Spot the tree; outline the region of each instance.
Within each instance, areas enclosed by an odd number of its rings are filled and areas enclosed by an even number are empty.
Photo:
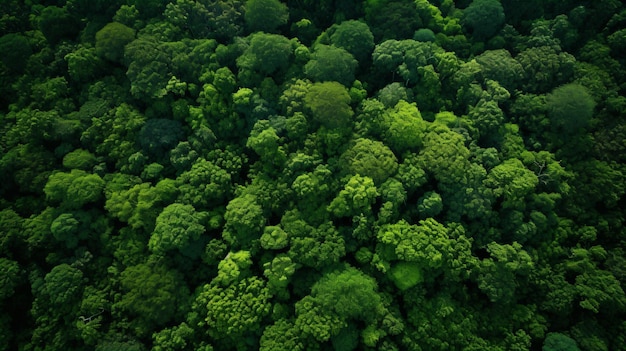
[[[176,249],[182,254],[191,258],[199,257],[201,251],[193,247],[199,247],[199,240],[205,229],[202,224],[204,217],[202,213],[196,212],[193,206],[174,203],[164,208],[157,218],[155,228],[150,238],[148,245],[149,249],[156,255],[164,255],[171,251]]]
[[[390,1],[367,1],[364,6],[365,8],[366,20],[372,29],[377,42],[381,40],[410,38],[418,28],[423,26],[415,5],[413,2],[397,1],[392,0]]]
[[[164,329],[152,335],[153,343],[152,351],[165,351],[184,350],[185,348],[190,342],[194,333],[193,329],[184,322],[179,325],[169,328]]]
[[[49,6],[42,10],[39,20],[39,28],[51,46],[54,46],[64,39],[71,39],[80,31],[80,23],[77,18],[71,15],[65,7]]]
[[[355,174],[371,178],[375,184],[382,184],[388,178],[396,173],[398,166],[397,159],[391,150],[381,142],[363,138],[359,138],[354,141],[348,150],[346,150],[341,156],[343,171],[348,174]]]
[[[4,54],[0,59],[7,68],[17,74],[21,74],[25,68],[29,57],[31,56],[32,52],[31,44],[26,37],[20,34],[12,33],[0,37],[0,49]]]
[[[494,242],[487,245],[487,250],[491,256],[482,261],[478,278],[478,286],[489,298],[493,302],[501,304],[506,304],[515,303],[516,299],[515,291],[519,281],[522,276],[527,276],[535,265],[529,254],[522,247],[519,243],[515,242],[502,245]]]
[[[487,177],[483,182],[485,186],[493,189],[494,195],[498,198],[502,198],[502,207],[506,209],[508,208],[517,209],[524,209],[526,205],[526,197],[535,191],[535,189],[539,183],[539,180],[534,172],[524,167],[521,161],[517,159],[509,159],[494,167],[489,173]]]
[[[267,250],[279,250],[284,248],[288,246],[289,242],[289,235],[279,226],[266,226],[262,235],[260,239],[262,247]]]
[[[0,281],[0,303],[2,303],[9,298],[13,296],[15,289],[19,284],[21,279],[20,275],[20,267],[18,263],[12,260],[2,257],[0,259],[0,267],[4,273]]]
[[[586,88],[577,84],[566,84],[555,89],[547,96],[546,101],[550,123],[555,134],[565,133],[567,135],[572,135],[579,134],[588,127],[593,114],[595,103],[593,99]]]
[[[575,340],[566,335],[559,333],[549,333],[545,339],[543,344],[542,351],[580,351],[577,345]]]
[[[142,263],[125,269],[120,275],[119,280],[121,287],[121,292],[113,305],[113,316],[128,320],[135,333],[141,337],[148,337],[156,328],[165,326],[186,310],[189,297],[189,290],[182,277],[176,270],[169,269],[161,264],[153,263]]]
[[[121,23],[111,22],[103,27],[101,30],[96,33],[96,42],[95,49],[98,56],[117,63],[121,63],[124,55],[124,47],[129,43],[135,39],[135,31]]]
[[[53,203],[59,203],[64,207],[68,209],[79,209],[86,204],[99,201],[102,197],[105,184],[104,180],[97,174],[89,174],[81,170],[75,169],[69,173],[61,172],[53,173],[49,178],[44,189],[47,199]]]
[[[285,289],[290,282],[293,275],[298,267],[298,266],[287,254],[279,254],[271,262],[266,262],[263,266],[264,270],[263,274],[268,280],[268,285],[276,295],[280,293],[282,289]]]
[[[173,75],[169,68],[171,61],[167,51],[163,50],[161,44],[157,39],[150,37],[141,37],[127,44],[124,50],[124,63],[128,68],[126,74],[131,83],[131,87],[130,91],[132,95],[138,98],[147,100],[164,97],[167,93],[166,87]]]
[[[280,319],[265,328],[260,339],[260,351],[278,351],[286,349],[294,351],[304,351],[304,343],[301,336],[301,332],[295,328],[295,325],[293,321],[284,319]]]
[[[155,119],[148,119],[139,132],[139,143],[146,154],[159,160],[165,158],[166,154],[178,144],[184,137],[185,133],[180,122],[169,119],[164,119],[159,118]]]
[[[520,63],[524,71],[524,78],[522,81],[522,89],[530,93],[545,93],[560,85],[565,84],[570,81],[574,73],[575,63],[575,58],[571,54],[561,51],[560,48],[555,48],[551,46],[540,46],[527,48],[516,56],[516,60]]]
[[[314,227],[303,221],[296,221],[296,223],[290,223],[283,218],[283,225],[286,231],[292,235],[290,242],[290,247],[288,254],[293,261],[312,268],[321,269],[339,262],[341,258],[345,256],[346,252],[344,239],[331,222],[325,222],[316,227]],[[292,226],[297,223],[297,228]]]
[[[197,313],[193,314],[188,322],[195,327],[208,327],[208,332],[212,339],[232,344],[238,344],[242,338],[259,335],[261,323],[264,318],[270,311],[271,305],[270,301],[271,296],[268,288],[263,280],[257,277],[249,277],[224,287],[214,284],[207,284],[201,287],[191,309]]]
[[[327,208],[328,211],[339,217],[348,217],[371,212],[371,206],[379,195],[372,179],[368,177],[362,177],[359,175],[353,175],[348,181],[337,197],[333,200]]]
[[[213,162],[208,161],[203,158],[200,158],[193,163],[190,170],[182,173],[177,179],[180,183],[179,188],[180,192],[179,199],[182,202],[193,206],[197,209],[209,209],[217,205],[222,204],[227,197],[232,191],[231,176],[228,172],[219,167]]]
[[[462,23],[470,29],[473,36],[478,40],[483,40],[488,39],[495,35],[505,21],[505,16],[503,8],[499,0],[473,0],[471,4],[464,10]]]
[[[285,70],[293,54],[292,44],[288,38],[278,34],[270,34],[260,32],[249,35],[249,45],[241,56],[237,60],[237,66],[241,69],[249,70],[261,73],[263,75],[270,75],[275,73],[280,70]]]
[[[30,313],[34,316],[35,324],[30,341],[29,346],[33,348],[40,347],[67,348],[78,342],[79,338],[75,325],[80,307],[80,301],[85,283],[83,272],[76,268],[64,263],[56,266],[42,278],[35,274],[31,276],[31,284],[34,297]]]
[[[397,153],[401,154],[407,151],[416,151],[422,144],[422,137],[427,127],[427,123],[422,119],[422,115],[415,104],[411,104],[401,99],[388,113],[385,123],[386,130],[383,131],[383,139],[389,147]]]
[[[335,81],[347,86],[351,86],[354,81],[356,68],[358,64],[357,60],[347,51],[342,48],[319,44],[315,46],[311,59],[304,67],[304,72],[309,78],[315,82],[320,82]]]
[[[83,149],[76,149],[66,154],[63,158],[63,166],[68,169],[77,169],[87,171],[92,170],[97,163],[97,159],[95,155],[88,151]]]
[[[304,98],[305,106],[310,110],[314,120],[318,122],[322,125],[328,128],[346,128],[349,126],[353,112],[349,104],[351,100],[347,89],[341,84],[337,82],[314,83],[308,90]]]
[[[288,9],[286,5],[277,0],[247,0],[245,6],[245,13],[244,18],[249,31],[252,32],[260,31],[265,32],[273,32],[279,27],[286,24],[289,17]]]
[[[237,197],[230,201],[226,207],[224,218],[226,222],[226,228],[228,231],[223,234],[228,235],[225,239],[233,244],[245,247],[251,245],[251,241],[259,238],[265,222],[264,213],[262,207],[258,204],[257,197],[251,194],[246,194]]]
[[[497,81],[499,84],[510,92],[513,92],[520,83],[524,75],[523,68],[519,62],[512,58],[510,52],[504,49],[499,49],[497,50],[488,50],[476,57],[476,62],[480,64],[482,68],[482,73],[485,78]]]
[[[369,322],[378,318],[382,305],[382,301],[377,291],[377,285],[376,280],[357,269],[349,266],[346,266],[339,269],[327,273],[318,280],[313,286],[311,290],[311,296],[325,311],[331,311],[344,320],[352,319]]]
[[[374,37],[370,30],[369,26],[363,22],[355,20],[348,20],[350,21],[345,21],[336,26],[330,35],[330,41],[334,46],[342,48],[349,52],[358,62],[366,61],[371,55],[374,45]]]

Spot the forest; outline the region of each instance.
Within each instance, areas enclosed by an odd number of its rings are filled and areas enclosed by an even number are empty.
[[[626,348],[626,6],[619,0],[2,0],[0,7],[0,350],[35,351],[353,351],[618,351]]]

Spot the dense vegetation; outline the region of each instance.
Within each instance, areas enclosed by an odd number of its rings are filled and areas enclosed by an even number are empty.
[[[109,351],[336,350],[489,350],[602,351],[626,349],[626,199],[626,8],[619,0],[364,0],[5,0],[0,7],[0,349],[32,351],[83,350]]]

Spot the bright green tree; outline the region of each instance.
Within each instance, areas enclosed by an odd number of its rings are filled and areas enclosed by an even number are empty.
[[[270,311],[271,306],[270,301],[271,296],[268,288],[263,280],[257,277],[250,277],[234,283],[226,287],[222,287],[216,284],[207,284],[200,288],[192,308],[196,313],[190,319],[189,323],[195,327],[208,328],[208,333],[213,339],[228,343],[239,343],[240,338],[258,335],[261,324],[264,318]]]
[[[357,269],[349,266],[342,267],[344,268],[327,273],[314,284],[311,290],[311,295],[320,306],[326,310],[331,311],[344,320],[353,319],[367,322],[377,319],[382,307],[382,301],[377,291],[378,289],[376,280]]]
[[[157,218],[155,228],[150,238],[148,245],[149,249],[156,255],[164,255],[173,250],[177,250],[185,256],[198,257],[201,250],[194,250],[193,246],[200,246],[198,242],[205,229],[202,224],[203,220],[203,214],[198,212],[190,205],[175,203],[164,208]]]
[[[348,181],[337,197],[333,200],[327,208],[328,211],[339,217],[349,217],[364,213],[371,213],[371,206],[379,195],[372,179],[368,177],[363,177],[359,175],[353,175]]]
[[[385,145],[381,142],[363,138],[358,138],[351,146],[348,150],[341,155],[342,165],[345,172],[351,174],[356,174],[371,178],[375,184],[381,184],[389,177],[396,173],[398,166],[397,159],[393,152]]]

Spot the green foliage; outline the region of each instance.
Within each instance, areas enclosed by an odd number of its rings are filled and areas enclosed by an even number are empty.
[[[350,21],[345,21],[338,25],[336,27],[330,36],[330,41],[333,45],[344,49],[350,53],[357,61],[361,62],[365,60],[370,56],[374,46],[374,38],[367,24],[363,22],[354,20],[348,20]]]
[[[542,349],[544,351],[580,351],[575,341],[566,335],[559,333],[549,333],[544,341]]]
[[[208,332],[213,339],[236,341],[242,337],[255,334],[259,329],[261,321],[270,311],[270,305],[269,300],[271,296],[265,283],[257,277],[250,277],[225,287],[209,284],[204,285],[193,303],[192,309],[196,311],[199,319],[194,326],[201,327],[208,327]]]
[[[66,7],[48,6],[43,9],[38,20],[39,24],[39,28],[47,40],[51,45],[55,45],[64,39],[69,39],[75,36],[80,29],[79,20],[70,14]]]
[[[264,270],[263,274],[268,280],[268,286],[275,290],[278,289],[282,289],[286,288],[290,281],[292,276],[296,271],[298,265],[292,261],[292,259],[286,255],[280,254],[274,258],[271,262],[268,262],[263,265]]]
[[[75,169],[87,171],[91,170],[97,163],[97,159],[95,155],[88,151],[83,149],[77,149],[70,152],[63,157],[63,167],[70,169]]]
[[[347,266],[345,268],[330,272],[324,275],[311,289],[311,295],[320,306],[326,310],[334,312],[342,319],[354,319],[368,321],[376,318],[382,303],[381,299],[377,292],[377,285],[375,279],[352,267]]]
[[[306,266],[319,269],[339,262],[346,252],[344,239],[334,226],[330,222],[322,223],[319,227],[314,227],[301,220],[299,220],[294,223],[282,223],[286,231],[294,236],[290,241],[290,248],[288,254],[294,261]]]
[[[76,169],[68,173],[63,172],[53,173],[49,178],[44,189],[47,199],[53,203],[59,203],[64,207],[71,209],[78,209],[87,204],[96,202],[102,199],[105,182],[98,174],[89,174],[80,170]]]
[[[383,139],[390,148],[400,154],[406,151],[416,151],[422,144],[422,137],[428,124],[423,120],[420,112],[415,104],[411,104],[403,100],[399,100],[388,114],[387,120],[385,123],[386,130],[383,131]]]
[[[11,71],[18,73],[22,73],[26,66],[28,59],[32,53],[31,45],[26,37],[19,34],[14,33],[10,34],[7,34],[0,37],[0,50],[4,53],[1,59],[2,63]]]
[[[388,276],[393,282],[397,288],[403,291],[415,286],[423,281],[423,277],[420,264],[419,263],[402,261],[393,265],[389,271]]]
[[[101,30],[96,33],[96,43],[95,48],[97,55],[110,61],[121,63],[124,53],[124,46],[135,39],[135,31],[121,23],[113,22],[103,27]]]
[[[237,65],[240,69],[251,70],[266,75],[272,74],[279,70],[284,69],[288,64],[293,54],[292,45],[288,38],[277,34],[269,34],[260,32],[251,35],[249,38],[249,45],[241,56],[237,60]]]
[[[500,28],[504,22],[505,16],[503,8],[499,0],[473,0],[471,4],[463,12],[463,24],[470,29],[473,36],[479,40],[487,39],[493,36]]]
[[[189,204],[198,209],[210,208],[218,204],[222,204],[227,197],[231,192],[231,175],[223,169],[213,163],[202,158],[200,158],[193,163],[190,170],[184,172],[176,179],[180,181],[178,189],[180,191],[179,200],[184,203]]]
[[[491,170],[484,182],[485,186],[493,189],[493,194],[497,197],[502,197],[502,208],[519,208],[523,209],[525,206],[525,197],[533,192],[540,181],[535,174],[530,170],[525,168],[521,161],[517,159],[510,159],[503,162]]]
[[[224,217],[226,224],[226,228],[233,231],[234,237],[225,238],[229,241],[235,242],[241,245],[248,245],[250,240],[257,239],[261,234],[265,220],[263,214],[263,210],[257,201],[257,197],[251,194],[247,194],[235,198],[228,203]]]
[[[262,235],[260,239],[261,246],[265,249],[279,250],[284,248],[289,244],[288,235],[281,227],[277,226],[266,226]]]
[[[264,351],[278,351],[286,349],[296,351],[300,351],[304,350],[303,342],[300,337],[300,332],[295,327],[293,321],[281,319],[268,326],[264,329],[263,334],[260,339],[260,346],[259,350]]]
[[[321,1],[237,0],[104,0],[28,1],[8,0],[0,3],[0,307],[0,349],[35,351],[64,350],[266,350],[537,350],[622,350],[626,340],[626,262],[623,236],[626,150],[624,42],[626,11],[620,1],[414,0]]]
[[[140,336],[149,336],[155,328],[162,327],[173,320],[180,312],[184,311],[189,296],[189,292],[180,275],[177,271],[168,269],[162,265],[151,263],[130,266],[121,272],[119,280],[122,290],[118,300],[113,304],[113,312],[120,317],[133,318],[128,321],[136,334]]]
[[[380,184],[395,173],[398,167],[397,159],[391,150],[381,142],[363,138],[358,138],[351,146],[348,150],[341,155],[342,165],[345,173],[359,175],[371,178],[375,184]]]
[[[331,202],[327,209],[338,217],[348,217],[371,212],[371,206],[379,195],[372,179],[368,177],[362,177],[358,175],[353,175],[348,181],[337,197]]]
[[[577,84],[567,84],[555,89],[547,96],[546,101],[550,123],[555,133],[559,134],[563,133],[567,135],[580,134],[582,129],[585,129],[589,125],[595,105],[594,99],[590,96],[586,88]]]
[[[3,301],[11,297],[14,293],[16,288],[20,282],[20,268],[19,263],[3,257],[0,260],[0,267],[3,272],[2,278],[0,281],[0,301]]]
[[[245,21],[248,28],[251,32],[259,31],[266,32],[273,32],[279,27],[286,24],[289,17],[288,10],[286,5],[277,0],[247,0],[245,6]]]
[[[433,217],[439,214],[443,209],[443,204],[441,196],[435,192],[426,192],[418,201],[418,210],[421,217],[426,218]]]
[[[234,253],[230,252],[218,265],[218,273],[213,281],[223,286],[227,286],[234,282],[239,281],[245,276],[247,275],[247,269],[253,264],[250,256],[250,252],[246,251],[239,251]]]
[[[522,247],[519,243],[515,242],[512,245],[507,244],[503,245],[495,243],[491,243],[487,245],[487,250],[492,257],[482,261],[482,265],[481,272],[478,278],[478,286],[489,298],[492,302],[505,304],[514,302],[516,283],[516,276],[523,276],[528,275],[534,265],[530,256]]]
[[[304,67],[304,72],[309,78],[315,82],[320,82],[335,81],[345,86],[351,86],[355,78],[354,74],[358,63],[356,59],[345,49],[339,47],[317,44],[310,60]]]
[[[193,250],[192,246],[198,246],[198,241],[205,230],[202,224],[203,220],[203,214],[196,212],[193,206],[174,203],[164,208],[157,218],[155,228],[150,238],[148,245],[149,249],[156,255],[163,255],[172,250],[176,249],[186,256],[190,256],[191,258],[198,257],[200,253],[199,250]]]
[[[310,110],[315,121],[319,122],[320,124],[329,128],[346,128],[350,123],[353,112],[349,105],[351,100],[347,90],[344,86],[336,82],[326,82],[322,83],[315,83],[309,88],[304,98],[305,106]]]

